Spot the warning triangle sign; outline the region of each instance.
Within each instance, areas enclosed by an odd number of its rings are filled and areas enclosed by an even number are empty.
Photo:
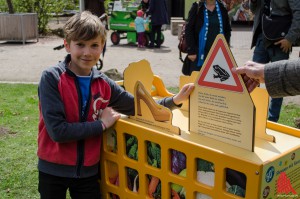
[[[209,87],[218,89],[231,91],[238,92],[243,92],[243,87],[239,79],[238,75],[231,72],[231,68],[236,67],[236,65],[226,41],[223,35],[218,35],[213,44],[205,62],[201,69],[200,76],[197,83],[201,86]]]

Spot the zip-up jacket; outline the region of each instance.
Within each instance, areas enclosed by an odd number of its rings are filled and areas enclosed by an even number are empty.
[[[98,119],[99,115],[103,109],[108,106],[121,113],[127,115],[134,115],[134,100],[133,96],[105,75],[94,68],[91,71],[91,76],[90,93],[86,107],[86,110],[82,110],[81,93],[76,75],[66,67],[72,58],[69,54],[64,61],[53,67],[48,68],[42,74],[38,90],[40,111],[38,141],[38,149],[37,154],[39,158],[38,167],[39,171],[52,175],[63,177],[80,178],[89,177],[97,174],[99,169],[100,151],[101,146],[102,124]],[[158,100],[158,103],[172,109],[176,107],[171,97]]]

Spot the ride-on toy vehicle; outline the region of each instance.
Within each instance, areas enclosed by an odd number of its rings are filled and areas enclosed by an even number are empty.
[[[136,43],[137,41],[137,33],[135,29],[135,26],[134,21],[136,17],[136,13],[138,9],[138,7],[130,7],[132,8],[127,8],[126,11],[112,11],[111,14],[109,22],[110,27],[109,29],[113,31],[111,34],[111,40],[114,45],[118,45],[121,39],[125,39],[127,38],[128,43]],[[150,39],[151,24],[151,20],[150,18],[150,22],[145,25],[146,31],[146,33],[143,40],[144,46],[148,46]],[[161,43],[165,42],[164,41],[164,36],[162,32],[161,37]]]

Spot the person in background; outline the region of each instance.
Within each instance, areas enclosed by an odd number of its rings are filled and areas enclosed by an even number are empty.
[[[89,11],[93,14],[99,17],[103,14],[105,13],[105,11],[104,0],[85,0],[84,2],[84,6],[85,10]]]
[[[300,95],[300,59],[294,60],[286,60],[278,61],[266,64],[261,64],[254,62],[250,61],[246,62],[244,66],[231,69],[234,73],[242,75],[244,81],[249,92],[251,92],[261,83],[265,83],[267,91],[271,97],[276,98],[288,96]]]
[[[150,0],[150,2],[148,14],[151,15],[151,27],[152,25],[150,36],[150,43],[149,48],[154,48],[152,47],[159,48],[160,48],[162,42],[161,39],[161,31],[162,25],[167,24],[169,24],[169,20],[168,15],[166,0]],[[157,43],[156,44],[156,45],[153,44]]]
[[[141,9],[147,16],[147,14],[149,7],[149,0],[142,0],[140,4],[139,9]]]
[[[300,0],[250,0],[250,6],[251,12],[255,15],[254,19],[253,30],[253,34],[251,48],[255,47],[253,56],[252,60],[255,62],[266,64],[265,63],[289,59],[289,55],[292,49],[292,44],[295,44],[299,38],[300,32]],[[273,41],[269,40],[263,35],[262,30],[262,14],[269,16],[273,15],[282,16],[291,15],[292,17],[291,25],[287,33],[284,38],[278,41]],[[268,114],[268,120],[275,122],[279,121],[280,114],[283,98],[271,98]],[[279,27],[282,24],[278,24]],[[279,77],[273,77],[278,79]]]
[[[211,47],[215,39],[218,34],[223,34],[225,37],[228,44],[230,43],[231,31],[231,27],[227,10],[224,6],[224,4],[216,0],[206,0],[202,1],[193,3],[191,8],[189,12],[185,30],[185,35],[188,48],[188,54],[184,60],[184,64],[187,64],[190,72],[189,75],[194,71],[198,71],[200,70]]]
[[[38,88],[39,108],[40,113],[38,131],[38,162],[39,180],[38,189],[41,199],[65,199],[67,190],[69,190],[71,198],[82,199],[97,199],[101,198],[99,181],[99,170],[102,133],[113,125],[120,117],[120,113],[127,115],[135,115],[134,97],[115,82],[96,69],[95,65],[99,58],[106,40],[106,30],[99,18],[87,11],[73,15],[67,22],[64,27],[64,42],[65,48],[68,53],[64,61],[43,71],[41,77]],[[186,84],[176,95],[158,100],[158,103],[171,109],[178,108],[183,101],[187,99],[194,88],[193,84]]]
[[[148,18],[144,18],[144,12],[142,10],[138,10],[137,12],[137,16],[134,22],[135,22],[135,28],[137,32],[138,38],[138,48],[144,48],[145,46],[144,40],[145,36],[145,24],[148,23]]]

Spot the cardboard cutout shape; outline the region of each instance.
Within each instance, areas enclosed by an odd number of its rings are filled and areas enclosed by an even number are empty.
[[[172,119],[173,115],[170,109],[156,103],[155,101],[147,91],[143,85],[140,81],[137,81],[135,85],[134,93],[135,101],[135,116],[130,117],[137,121],[157,127],[161,128],[169,132],[177,134],[180,134],[180,130],[179,128],[172,125]]]
[[[205,136],[252,151],[254,150],[255,110],[254,105],[241,77],[231,72],[232,67],[237,67],[237,65],[230,50],[224,36],[220,34],[216,38],[195,82],[195,89],[190,98],[190,131],[198,133],[203,136]]]
[[[147,91],[147,92],[151,93],[151,89],[153,80],[154,79],[154,75],[151,69],[150,63],[146,60],[139,60],[141,61],[130,63],[128,66],[124,71],[124,75],[123,73],[124,79],[124,86],[125,90],[129,92],[133,95],[134,95],[134,90],[135,84],[137,81],[141,81]]]

